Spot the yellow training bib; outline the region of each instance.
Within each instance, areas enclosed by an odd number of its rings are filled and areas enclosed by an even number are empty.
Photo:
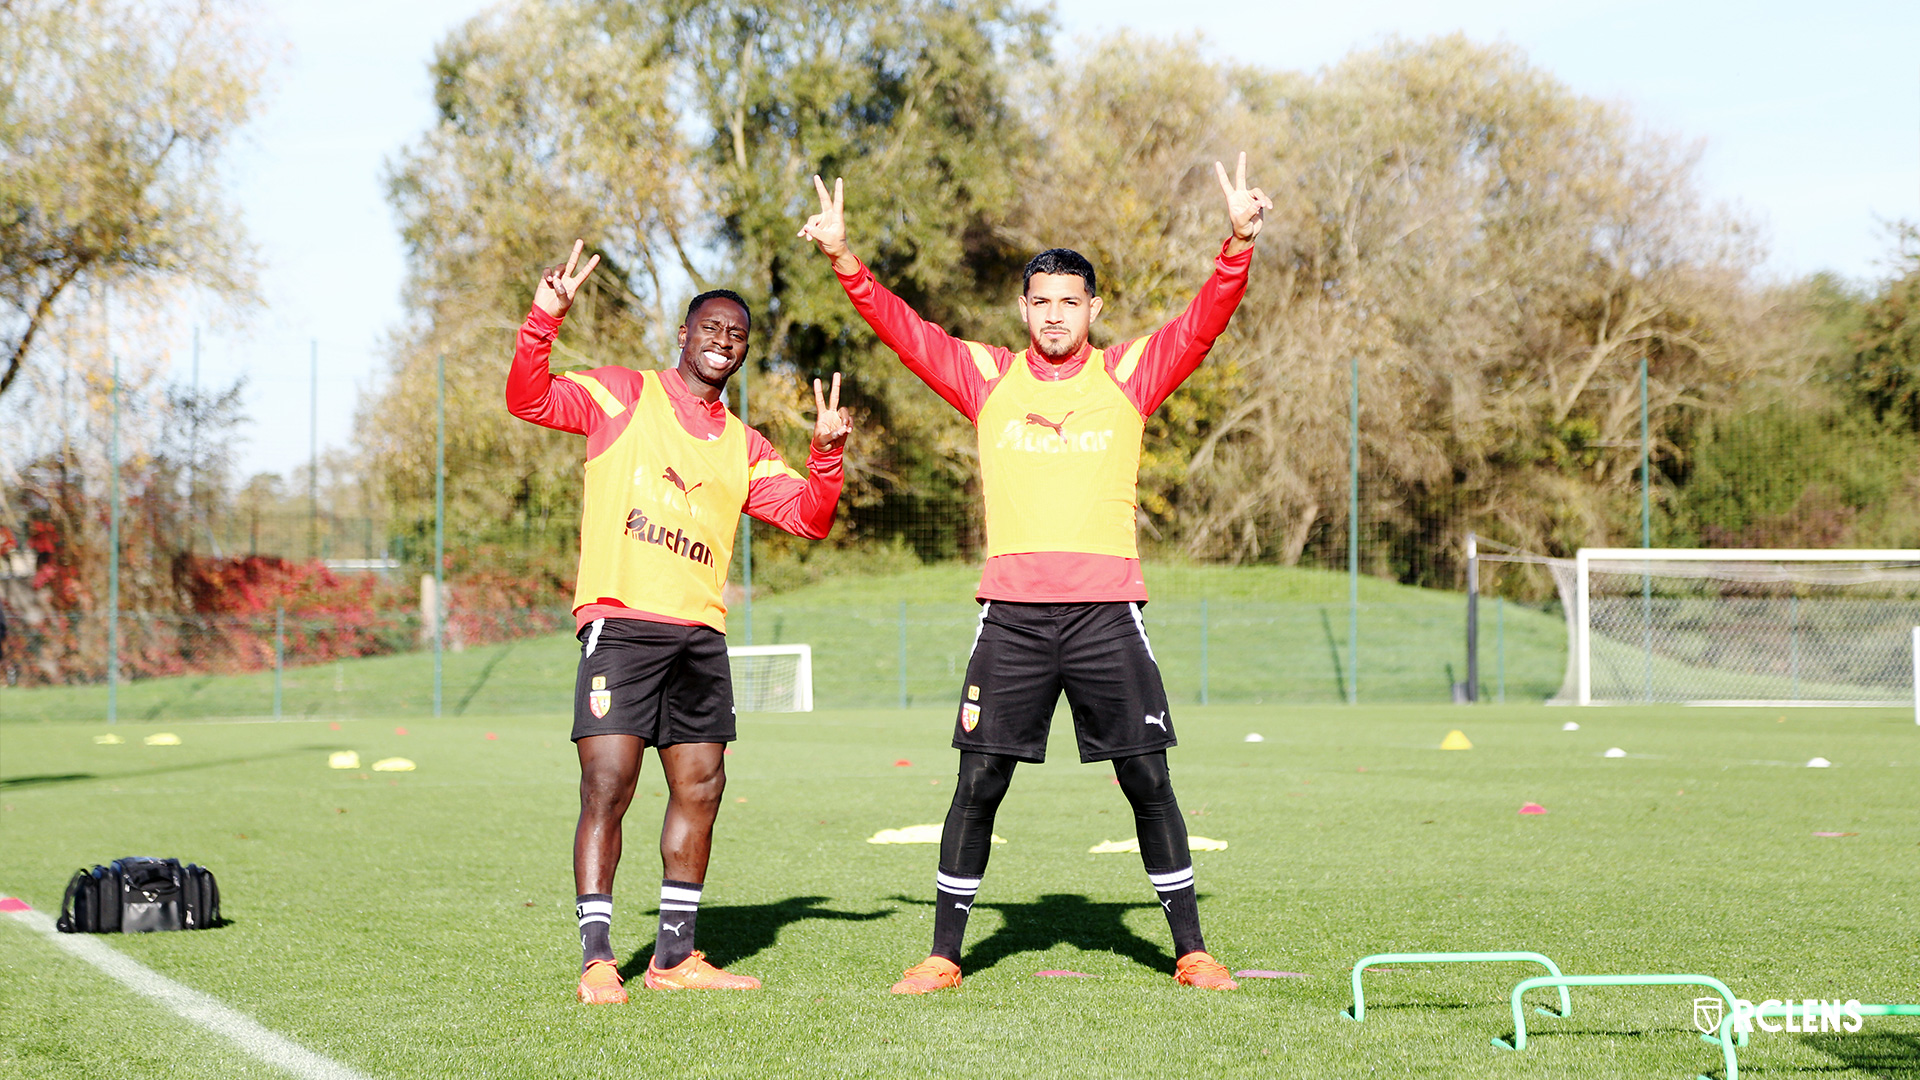
[[[1042,381],[1032,376],[1025,351],[1015,357],[1007,373],[991,391],[976,420],[985,503],[988,556],[1042,552],[1069,552],[1137,558],[1135,527],[1137,474],[1144,419],[1106,370],[1102,350],[1093,350],[1079,373],[1061,381]]]
[[[714,440],[695,438],[680,425],[657,372],[643,373],[640,398],[627,410],[610,393],[594,394],[613,422],[626,426],[602,452],[586,461],[580,561],[574,609],[606,598],[632,609],[705,624],[725,633],[725,610],[721,593],[730,565],[731,551],[748,488],[747,443],[743,424],[728,412],[724,432]],[[591,376],[568,374],[571,379],[605,390]]]

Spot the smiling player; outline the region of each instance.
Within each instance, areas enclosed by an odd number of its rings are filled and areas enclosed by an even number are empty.
[[[852,423],[839,404],[840,376],[833,375],[830,400],[814,379],[817,416],[805,480],[786,466],[766,439],[726,410],[722,391],[747,357],[751,317],[741,297],[723,289],[700,294],[688,305],[676,366],[660,372],[608,367],[553,376],[549,368],[550,349],[575,294],[599,261],[597,254],[575,272],[584,245],[577,241],[566,264],[543,273],[520,335],[505,389],[509,412],[523,420],[587,437],[581,552],[574,607],[582,650],[576,683],[573,732],[581,768],[581,810],[573,849],[583,964],[577,997],[593,1004],[627,1001],[610,941],[613,881],[622,850],[622,820],[634,794],[644,746],[655,746],[669,791],[660,841],[664,872],[654,953],[643,982],[650,989],[753,989],[760,981],[720,971],[693,947],[696,917],[725,779],[722,753],[736,733],[721,594],[741,511],[800,536],[826,537],[842,486],[842,451]]]
[[[1187,833],[1170,783],[1165,750],[1176,744],[1165,694],[1140,613],[1147,596],[1135,544],[1136,482],[1144,421],[1201,363],[1244,295],[1254,242],[1271,201],[1258,189],[1247,189],[1243,153],[1233,181],[1216,161],[1231,228],[1208,281],[1183,314],[1153,334],[1099,350],[1088,345],[1089,328],[1102,310],[1093,266],[1079,253],[1058,247],[1037,254],[1026,267],[1019,310],[1030,340],[1021,352],[958,339],[922,318],[878,282],[848,248],[840,179],[830,193],[816,175],[820,209],[799,232],[827,256],[854,307],[908,368],[976,425],[985,508],[988,555],[977,595],[983,608],[957,715],[952,745],[961,751],[958,782],[941,840],[932,953],[893,987],[895,993],[924,993],[961,984],[961,946],[967,918],[987,865],[993,821],[1017,763],[1043,761],[1051,715],[1063,690],[1071,708],[1082,762],[1110,760],[1134,812],[1141,856],[1172,930],[1179,983],[1213,989],[1237,988],[1227,969],[1207,952],[1201,935]]]

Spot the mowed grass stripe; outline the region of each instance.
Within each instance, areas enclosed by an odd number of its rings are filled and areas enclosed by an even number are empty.
[[[568,864],[578,778],[565,715],[281,724],[173,724],[182,746],[144,747],[145,725],[122,725],[125,745],[94,746],[102,724],[7,724],[0,808],[10,884],[46,908],[76,865],[135,852],[191,857],[219,872],[233,924],[215,931],[129,936],[114,947],[184,984],[213,988],[273,1029],[374,1076],[693,1076],[1133,1075],[1192,1072],[1196,1063],[1254,1075],[1507,1077],[1696,1074],[1719,1063],[1693,1031],[1690,993],[1653,990],[1576,994],[1574,1019],[1532,1026],[1524,1054],[1486,1045],[1510,1026],[1504,997],[1527,969],[1410,968],[1368,977],[1369,1021],[1341,1020],[1351,962],[1378,950],[1531,948],[1575,973],[1705,970],[1745,996],[1909,999],[1920,827],[1911,809],[1920,751],[1910,714],[1894,710],[1755,710],[1177,707],[1174,778],[1192,831],[1232,845],[1195,856],[1207,943],[1229,966],[1307,973],[1214,995],[1174,987],[1166,928],[1136,856],[1086,854],[1092,843],[1131,836],[1131,818],[1106,766],[1078,766],[1063,716],[1047,764],[1018,769],[970,932],[963,989],[916,1002],[891,998],[885,988],[928,949],[934,847],[866,845],[877,829],[940,821],[953,785],[949,710],[864,710],[742,717],[701,918],[702,947],[732,969],[766,979],[766,991],[737,995],[636,993],[630,1006],[588,1010],[570,1001],[579,958]],[[616,892],[615,945],[630,974],[647,961],[659,869],[654,843],[665,788],[651,759],[643,770]],[[1896,1019],[1844,1038],[1757,1037],[1748,1068],[1843,1077],[1883,1076],[1920,1028]],[[0,1046],[67,1014],[92,1017],[104,1040],[119,1040],[115,1011],[78,986],[0,1010]],[[413,774],[328,770],[331,749],[416,760]],[[1470,734],[1473,751],[1436,749],[1453,726]],[[1041,968],[1091,972],[1093,980],[1035,979]],[[1832,769],[1763,765],[1821,755]],[[1528,800],[1549,808],[1544,818],[1515,813]],[[1645,757],[1603,759],[1614,744]]]
[[[211,996],[164,977],[88,935],[60,934],[52,917],[31,908],[12,908],[10,904],[5,910],[12,920],[43,936],[51,945],[87,964],[137,994],[158,1003],[190,1023],[230,1041],[242,1052],[303,1080],[367,1080],[364,1074],[309,1050],[264,1027]],[[14,898],[0,895],[0,903]]]

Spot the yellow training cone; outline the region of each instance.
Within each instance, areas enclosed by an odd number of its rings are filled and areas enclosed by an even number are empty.
[[[150,746],[174,746],[181,745],[181,740],[177,735],[170,733],[157,733],[148,736],[143,740],[144,744]]]
[[[416,767],[414,761],[401,757],[389,757],[375,762],[371,767],[373,771],[386,772],[395,772],[414,771]]]
[[[1448,733],[1439,747],[1444,750],[1467,750],[1472,748],[1472,744],[1460,729],[1454,729]]]
[[[341,770],[359,769],[361,763],[360,758],[356,751],[350,750],[332,752],[329,756],[328,761],[329,768]]]

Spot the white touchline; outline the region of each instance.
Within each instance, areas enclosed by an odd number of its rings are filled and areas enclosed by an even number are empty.
[[[247,1054],[306,1080],[370,1080],[363,1073],[307,1049],[270,1030],[214,998],[161,975],[88,935],[59,933],[51,917],[30,908],[6,911],[17,921],[43,935],[58,948],[102,971],[138,994],[153,999],[194,1024],[232,1041]],[[0,900],[12,899],[0,894]]]

